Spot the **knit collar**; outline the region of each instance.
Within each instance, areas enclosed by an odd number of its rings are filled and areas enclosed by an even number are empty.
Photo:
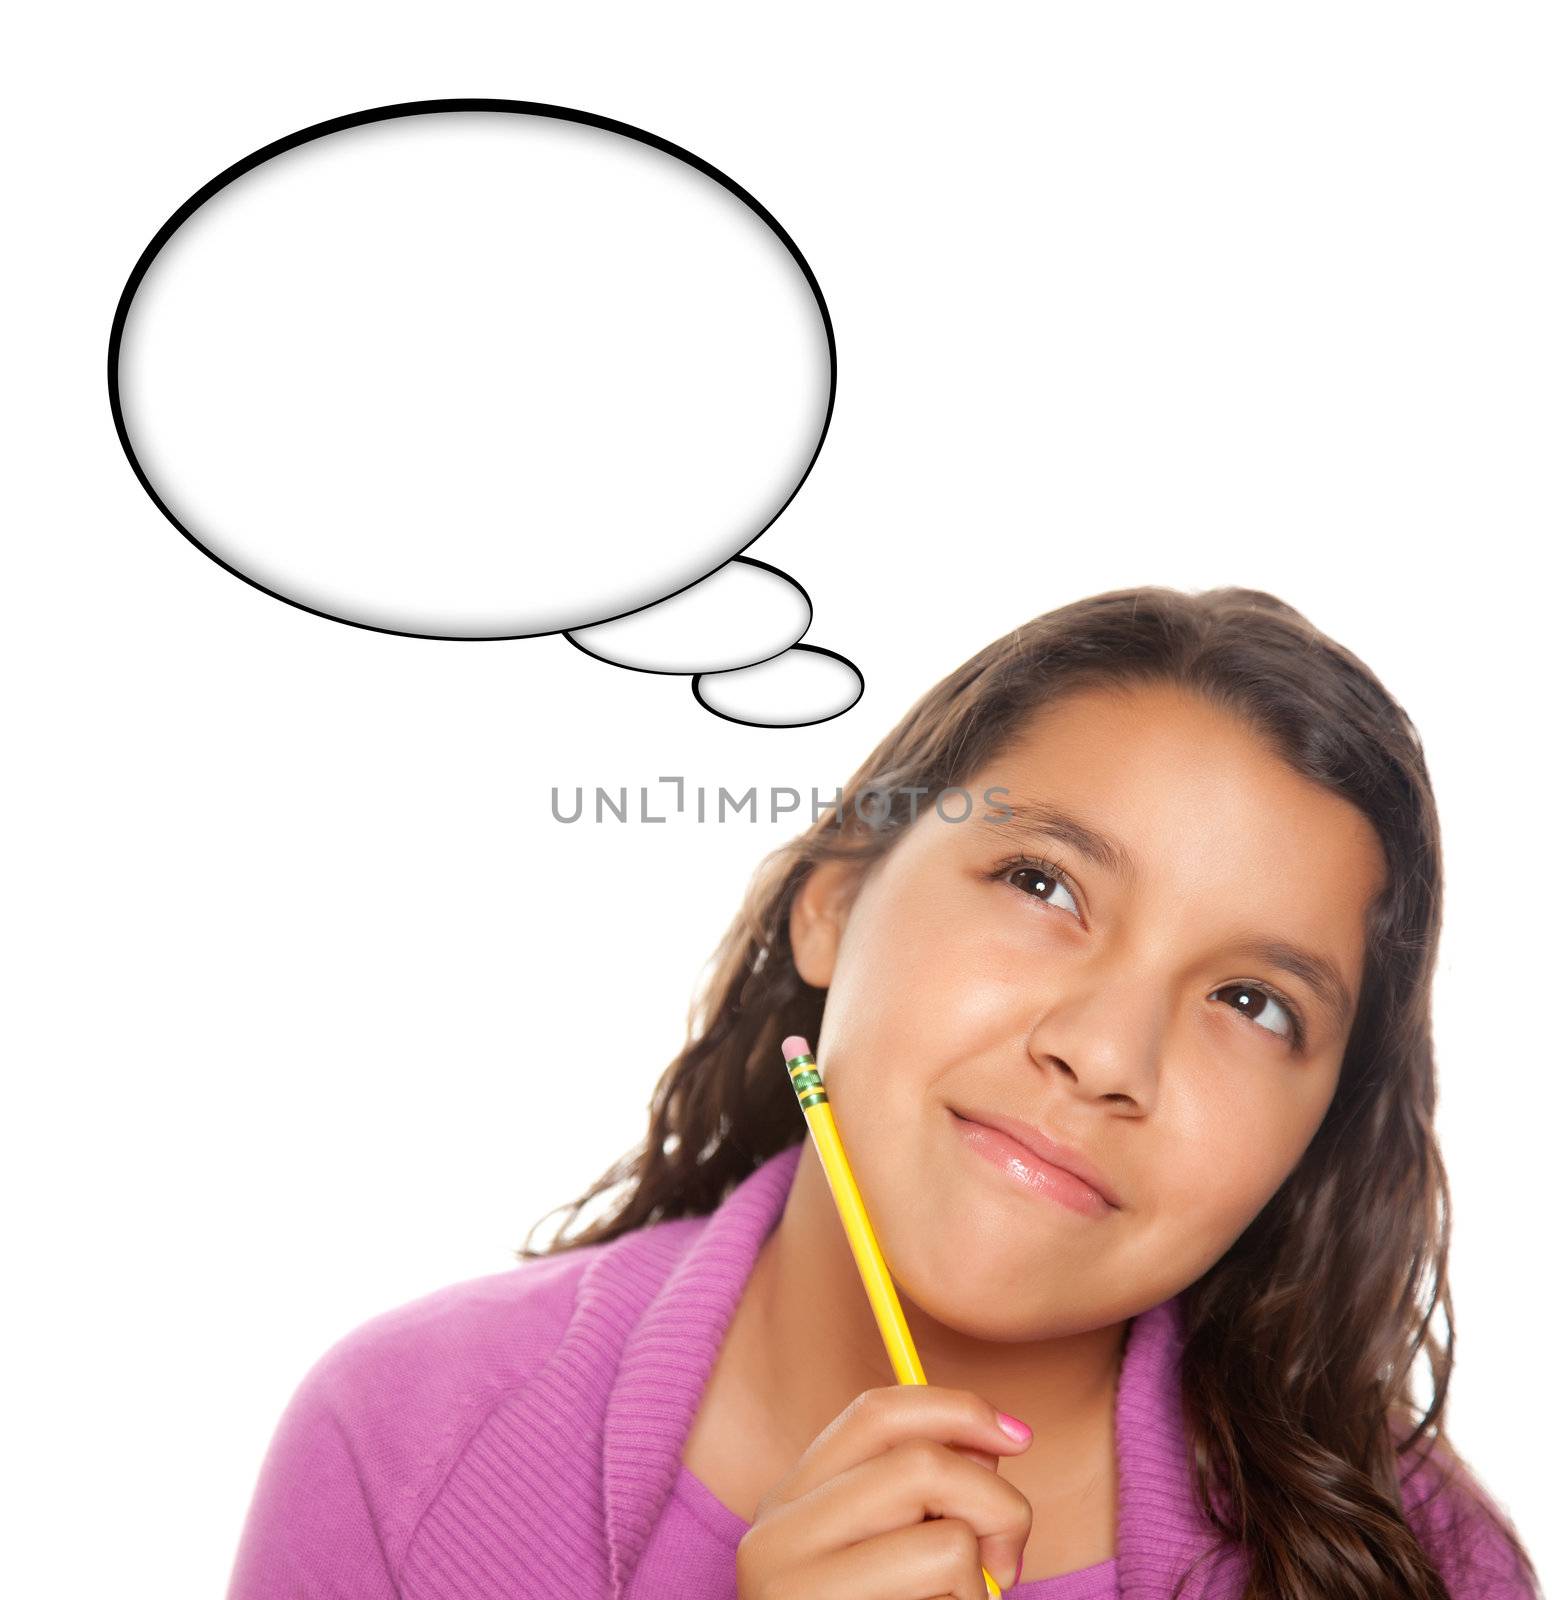
[[[680,1472],[681,1453],[719,1350],[762,1246],[782,1215],[804,1145],[801,1141],[764,1160],[706,1217],[681,1219],[629,1233],[605,1248],[631,1252],[637,1265],[661,1265],[643,1306],[619,1305],[616,1312],[630,1321],[606,1406],[603,1451],[604,1508],[613,1600],[621,1600]],[[1177,1577],[1198,1555],[1218,1548],[1215,1535],[1197,1506],[1181,1421],[1178,1375],[1183,1336],[1180,1297],[1174,1297],[1133,1317],[1126,1334],[1115,1407],[1118,1466],[1117,1572],[1122,1600],[1143,1600],[1170,1592]],[[1190,1597],[1240,1593],[1240,1575],[1207,1560],[1183,1592]]]

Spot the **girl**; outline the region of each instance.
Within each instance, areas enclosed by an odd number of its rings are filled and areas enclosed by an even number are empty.
[[[1435,1136],[1430,984],[1441,918],[1442,864],[1433,796],[1415,727],[1363,664],[1270,594],[1234,587],[1193,595],[1150,586],[1061,607],[991,644],[929,691],[882,741],[822,819],[766,861],[722,947],[687,1042],[654,1093],[647,1137],[570,1208],[627,1184],[606,1215],[501,1273],[451,1287],[364,1324],[320,1358],[278,1426],[244,1531],[229,1600],[305,1595],[915,1600],[982,1597],[981,1565],[1021,1600],[1184,1595],[1265,1600],[1508,1600],[1540,1593],[1521,1541],[1442,1432],[1453,1344],[1447,1183]],[[930,1384],[897,1386],[783,1062],[782,1039],[808,1038]],[[1417,1407],[1409,1375],[1424,1346],[1433,1393]]]

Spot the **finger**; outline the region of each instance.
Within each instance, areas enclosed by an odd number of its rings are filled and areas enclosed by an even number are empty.
[[[924,1437],[999,1457],[1020,1454],[1030,1444],[1030,1433],[1024,1441],[1013,1440],[999,1424],[997,1407],[971,1390],[929,1385],[906,1384],[885,1386],[863,1391],[817,1438],[763,1502],[773,1503],[798,1497],[865,1460],[913,1437]]]
[[[949,1444],[948,1448],[990,1470],[997,1471],[999,1464],[999,1458],[986,1451],[967,1446]]]
[[[978,1541],[967,1526],[952,1519],[890,1530],[839,1550],[829,1551],[795,1569],[796,1593],[810,1600],[987,1600],[987,1589],[983,1580]]]
[[[1003,1587],[1011,1583],[1032,1527],[1032,1507],[1024,1495],[1001,1476],[930,1438],[912,1438],[867,1459],[768,1514],[782,1524],[783,1536],[799,1560],[820,1559],[825,1553],[870,1540],[884,1532],[933,1521],[959,1524],[975,1547],[974,1567],[984,1565]]]

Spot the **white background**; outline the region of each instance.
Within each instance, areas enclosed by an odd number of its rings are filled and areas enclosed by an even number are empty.
[[[294,1385],[323,1348],[365,1318],[449,1282],[505,1268],[528,1227],[639,1139],[654,1082],[680,1044],[693,986],[759,858],[796,824],[556,825],[550,785],[837,786],[923,690],[998,633],[1075,597],[1134,582],[1267,587],[1366,659],[1422,728],[1446,832],[1447,921],[1435,1006],[1459,1344],[1449,1432],[1547,1566],[1553,1558],[1545,1338],[1550,1246],[1549,586],[1556,337],[1551,13],[1543,6],[1070,7],[330,5],[31,8],[10,29],[6,115],[6,900],[7,1562],[16,1594],[220,1593],[265,1443]],[[808,638],[859,663],[867,689],[852,712],[810,729],[747,729],[704,712],[684,680],[612,669],[553,637],[515,643],[403,639],[334,623],[269,598],[206,559],[163,519],[136,483],[111,428],[103,368],[111,314],[131,265],[164,218],[216,171],[294,128],[373,105],[451,95],[546,100],[618,118],[692,149],[757,195],[792,234],[819,278],[838,331],[838,407],[820,461],[787,514],[750,552],[796,576],[816,605]]]

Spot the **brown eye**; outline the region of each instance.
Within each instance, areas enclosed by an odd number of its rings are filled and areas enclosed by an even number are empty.
[[[1301,1043],[1301,1024],[1294,1008],[1273,992],[1260,985],[1245,983],[1233,983],[1215,991],[1213,997],[1230,996],[1232,1006],[1267,1031],[1294,1044]],[[1286,1018],[1285,1026],[1271,1027],[1268,1020],[1273,1012]]]
[[[1055,901],[1055,895],[1068,897],[1073,914],[1079,919],[1079,907],[1064,871],[1048,863],[1027,859],[1002,868],[1002,875],[1027,897],[1064,909],[1064,900]]]

